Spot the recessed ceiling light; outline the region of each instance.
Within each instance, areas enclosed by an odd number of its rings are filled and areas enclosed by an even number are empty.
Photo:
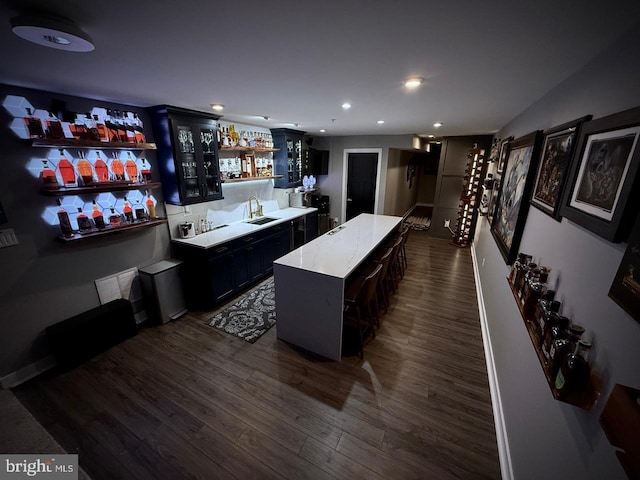
[[[380,124],[384,124],[385,123],[384,120],[378,120],[377,123]]]
[[[220,104],[211,104],[211,108],[214,110],[218,111],[222,111],[224,109],[224,105]]]
[[[320,129],[319,132],[324,133],[326,133],[326,129]]]
[[[429,137],[427,138],[435,138],[435,135],[431,134],[427,136]]]
[[[13,32],[18,36],[26,40],[36,44],[62,50],[77,52],[86,52],[93,51],[95,47],[90,37],[71,21],[65,19],[54,17],[19,16],[11,18],[10,22]]]
[[[415,88],[419,86],[424,82],[424,78],[422,77],[411,77],[407,79],[406,78],[404,85],[408,88]]]
[[[432,125],[436,128],[439,128],[444,125],[440,122],[437,122]]]
[[[347,110],[351,108],[351,104],[347,102],[346,102],[342,104],[342,108],[345,110]]]

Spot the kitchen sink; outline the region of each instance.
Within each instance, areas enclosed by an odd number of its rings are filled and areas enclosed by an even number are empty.
[[[272,222],[273,221],[279,220],[278,218],[266,217],[259,217],[259,218],[252,220],[246,221],[246,223],[248,223],[256,225],[261,225]]]

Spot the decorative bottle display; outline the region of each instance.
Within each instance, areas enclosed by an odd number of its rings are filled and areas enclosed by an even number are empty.
[[[135,141],[138,143],[142,143],[146,142],[146,138],[143,132],[143,125],[137,114],[138,113],[133,113],[133,118],[132,125],[135,132]]]
[[[40,177],[44,184],[45,188],[52,190],[57,190],[61,187],[58,182],[54,171],[50,169],[47,160],[43,160],[43,168],[40,174]]]
[[[110,207],[109,224],[114,227],[119,227],[122,223],[122,219],[121,215],[116,212],[114,207]]]
[[[523,301],[524,309],[525,313],[529,314],[533,313],[537,305],[538,301],[546,290],[547,286],[546,284],[550,269],[541,265],[530,277],[529,280],[524,286]]]
[[[532,256],[524,253],[520,252],[517,257],[513,264],[509,279],[511,283],[517,291],[519,285],[521,285],[524,280],[524,276],[526,273],[532,260]]]
[[[109,142],[109,131],[104,122],[100,120],[99,116],[97,114],[92,116],[98,133],[98,136],[101,142]]]
[[[46,121],[46,137],[53,139],[61,139],[65,137],[65,135],[60,122],[50,111],[49,115]]]
[[[548,351],[547,363],[551,377],[555,378],[560,367],[565,358],[570,352],[575,350],[576,346],[584,332],[584,328],[581,325],[571,324],[563,335],[559,335],[550,345]]]
[[[140,200],[137,200],[135,207],[135,217],[137,221],[143,221],[148,220],[146,211]]]
[[[155,204],[148,191],[146,193],[146,198],[145,203],[150,218],[152,219],[156,217]]]
[[[530,262],[526,267],[524,271],[516,278],[516,282],[517,282],[515,286],[518,298],[522,304],[523,298],[523,293],[525,285],[529,282],[529,280],[534,274],[534,272],[537,272],[538,263]]]
[[[100,141],[100,135],[98,130],[97,123],[91,115],[90,113],[85,113],[84,124],[86,129],[85,132],[85,139],[95,141]]]
[[[134,219],[133,210],[128,201],[126,195],[124,198],[124,203],[123,212],[126,222],[130,224],[134,222]]]
[[[40,138],[44,137],[44,132],[42,124],[40,119],[33,116],[31,108],[26,108],[27,114],[28,116],[24,118],[24,122],[27,128],[28,133],[30,139]]]
[[[125,171],[123,163],[119,160],[117,152],[113,152],[113,159],[111,162],[111,171],[113,176],[113,180],[121,182],[125,180]]]
[[[107,127],[109,138],[109,142],[116,142],[120,141],[120,137],[118,132],[118,128],[113,110],[107,108],[107,115],[105,119],[105,126]]]
[[[560,301],[554,301],[555,291],[551,290],[547,290],[539,301],[536,307],[534,319],[534,326],[537,339],[541,342],[544,331],[544,326],[550,313],[558,313],[561,305]]]
[[[96,228],[100,229],[104,229],[106,227],[103,215],[98,206],[95,200],[93,200],[92,212],[91,216]]]
[[[548,336],[551,335],[551,330],[554,326],[558,326],[561,329],[566,329],[570,323],[568,318],[564,316],[554,312],[552,312],[547,318],[545,323],[543,332],[539,346],[541,349],[543,345]]]
[[[68,213],[62,206],[61,199],[56,199],[59,208],[57,214],[60,226],[61,232],[63,236],[73,236],[73,231],[69,217]]]
[[[109,171],[106,162],[100,158],[98,151],[94,166],[98,182],[109,182]]]
[[[562,363],[555,378],[555,387],[561,399],[569,399],[582,396],[587,390],[589,386],[590,376],[590,369],[588,361],[588,357],[591,346],[591,342],[587,339],[580,339],[573,353],[569,354]]]
[[[138,182],[138,169],[135,161],[131,156],[131,152],[127,152],[128,157],[125,163],[125,170],[127,174],[128,180],[131,182]]]
[[[142,165],[140,173],[142,181],[145,182],[150,182],[152,181],[152,177],[150,167],[146,162],[146,159],[142,158]]]
[[[79,151],[79,160],[77,164],[77,170],[84,185],[89,185],[93,183],[93,171],[90,162],[85,159],[83,151]]]
[[[84,214],[81,207],[78,207],[77,210],[78,210],[78,214],[76,218],[80,232],[86,232],[91,230],[92,228],[91,222],[89,218],[86,214]]]
[[[73,166],[69,160],[64,156],[64,150],[59,148],[60,155],[61,157],[58,164],[58,169],[62,178],[64,186],[77,186],[75,170]]]

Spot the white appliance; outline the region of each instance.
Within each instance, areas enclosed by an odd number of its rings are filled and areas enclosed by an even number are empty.
[[[196,235],[194,222],[184,222],[179,224],[178,229],[179,229],[180,237],[184,239],[188,238],[192,238]]]

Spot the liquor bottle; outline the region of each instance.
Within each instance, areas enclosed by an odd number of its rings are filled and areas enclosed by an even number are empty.
[[[151,172],[150,165],[147,164],[146,159],[143,158],[141,161],[142,161],[142,165],[140,173],[141,175],[141,180],[146,183],[147,182],[151,182],[152,180],[152,176]]]
[[[124,202],[123,213],[125,217],[126,222],[130,224],[134,222],[134,219],[133,210],[128,201],[126,195],[124,198]]]
[[[127,130],[122,112],[118,110],[114,111],[115,116],[115,120],[117,128],[118,136],[121,142],[128,142],[128,137]]]
[[[105,125],[107,128],[109,136],[109,142],[117,142],[121,141],[119,135],[118,131],[118,127],[114,113],[112,109],[107,109],[107,114],[105,120]]]
[[[139,117],[137,113],[133,113],[132,125],[134,129],[135,133],[135,139],[137,143],[145,143],[146,139],[143,130],[143,124]]]
[[[125,171],[123,163],[119,160],[117,152],[113,152],[113,159],[110,166],[114,182],[115,181],[125,181]]]
[[[109,216],[109,224],[114,227],[118,227],[122,225],[122,219],[121,215],[116,212],[114,207],[110,207],[111,212]]]
[[[90,162],[85,159],[83,151],[78,152],[80,158],[77,164],[77,170],[82,180],[83,185],[89,185],[93,183],[93,171]]]
[[[53,112],[48,112],[50,116],[46,120],[46,137],[53,139],[61,139],[65,137],[64,131],[63,131],[61,123],[52,113]]]
[[[84,122],[86,129],[86,139],[93,141],[99,141],[101,140],[96,121],[93,118],[90,113],[86,113],[85,116]]]
[[[145,203],[150,219],[155,219],[156,215],[155,204],[147,190],[146,194],[146,198]]]
[[[558,342],[566,340],[569,336],[568,330],[558,325],[553,325],[543,340],[541,346],[541,350],[543,354],[543,360],[545,364],[549,368],[551,361],[551,351],[553,350],[555,356],[555,349],[554,345]],[[551,378],[555,378],[554,374]]]
[[[59,222],[62,235],[66,237],[69,237],[74,235],[69,216],[65,209],[62,206],[61,199],[56,199],[57,204],[59,208],[57,214]]]
[[[552,378],[556,377],[558,370],[566,357],[570,352],[574,351],[585,330],[582,326],[575,324],[570,324],[564,335],[561,335],[552,342],[548,349],[548,355],[545,360],[549,368],[549,372]]]
[[[93,118],[98,134],[99,138],[101,142],[109,142],[110,139],[109,134],[109,130],[103,121],[99,117],[97,114],[93,114]]]
[[[64,149],[59,149],[61,157],[58,163],[58,169],[62,178],[64,187],[75,186],[77,185],[77,181],[76,177],[75,170],[72,164],[64,155]]]
[[[521,303],[523,302],[523,295],[525,286],[529,281],[532,275],[537,275],[537,270],[538,266],[537,263],[531,262],[526,266],[526,271],[517,278],[516,289],[517,294],[518,298]]]
[[[131,112],[122,112],[123,118],[123,124],[126,132],[127,142],[136,143],[136,133],[132,122],[133,118]]]
[[[26,110],[28,116],[23,118],[25,124],[29,135],[29,138],[33,139],[37,138],[41,138],[45,136],[41,120],[33,115],[31,108],[27,107]]]
[[[50,169],[47,160],[42,160],[43,164],[43,168],[40,174],[40,178],[43,182],[46,189],[51,190],[56,190],[60,188],[57,178],[54,171]]]
[[[544,327],[543,333],[542,333],[539,345],[541,349],[548,337],[552,335],[551,331],[554,326],[558,326],[562,330],[566,330],[570,322],[568,318],[564,316],[554,312],[552,312],[547,318]]]
[[[547,287],[547,280],[550,269],[541,265],[537,270],[530,278],[528,282],[525,285],[523,297],[525,315],[529,316],[534,313],[539,299],[541,298]]]
[[[531,256],[521,252],[519,252],[516,259],[513,264],[508,279],[511,285],[515,287],[518,279],[520,275],[525,273],[527,264],[532,260]]]
[[[138,199],[135,206],[135,216],[137,221],[144,221],[148,220],[146,211],[144,207]]]
[[[75,118],[74,122],[70,124],[70,130],[72,134],[74,139],[78,140],[83,139],[87,139],[88,134],[87,133],[87,128],[83,120],[79,115],[75,115]]]
[[[109,182],[109,172],[108,167],[105,161],[100,158],[100,153],[96,152],[97,155],[94,164],[94,166],[98,182]]]
[[[590,378],[590,369],[588,361],[588,357],[591,346],[591,342],[587,339],[580,339],[573,353],[569,354],[564,360],[556,376],[554,384],[560,399],[565,401],[578,400],[588,391]]]
[[[78,210],[78,214],[76,218],[77,222],[80,232],[86,232],[91,230],[92,228],[91,222],[89,218],[86,214],[84,214],[81,207],[78,207],[77,210]]]
[[[102,229],[106,228],[106,227],[103,215],[98,206],[95,200],[93,200],[92,213],[92,218],[95,225],[97,229]]]
[[[546,290],[536,305],[534,317],[534,325],[536,336],[539,340],[541,340],[547,316],[552,312],[558,313],[561,303],[557,301],[554,301],[555,291],[551,290]]]
[[[222,128],[220,123],[217,123],[216,131],[216,135],[217,145],[219,149],[221,148],[222,144]]]
[[[125,168],[128,178],[129,182],[138,182],[138,168],[135,161],[131,156],[131,152],[127,152],[128,157],[125,163]]]

